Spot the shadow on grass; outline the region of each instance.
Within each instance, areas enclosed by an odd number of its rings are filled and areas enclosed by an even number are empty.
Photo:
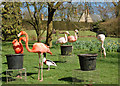
[[[32,76],[30,75],[39,74],[37,73],[27,73],[27,76],[29,76],[33,79],[36,79]]]
[[[7,77],[1,77],[0,80],[1,78],[3,82],[6,82],[7,81]],[[13,77],[8,77],[8,80],[13,81],[17,80],[13,78],[11,78]],[[13,71],[9,71],[9,76],[13,76],[10,74],[14,72]],[[0,74],[2,74],[6,75],[6,71],[5,71]]]
[[[8,80],[13,81],[17,80],[13,78],[11,78],[13,77],[8,77]],[[7,78],[6,77],[2,77],[2,81],[5,82],[7,81]]]
[[[73,82],[84,82],[84,80],[82,80],[72,77],[66,77],[64,78],[59,79],[57,80],[62,81]]]
[[[56,63],[64,63],[68,61],[66,61],[53,61]]]
[[[39,74],[37,73],[27,73],[27,76],[30,76],[34,74]]]
[[[39,74],[37,73],[32,73],[28,72],[27,75],[27,76],[31,76],[34,80],[35,78],[30,75]],[[0,77],[0,81],[2,79],[3,82],[6,82],[6,77]],[[8,77],[10,81],[14,81],[17,80],[11,77]],[[1,73],[5,75],[6,75],[6,74],[5,70],[4,72]],[[18,74],[12,77],[16,77],[20,74]],[[13,76],[11,74],[8,75]],[[24,73],[21,74],[24,75]],[[12,74],[12,71],[11,72]]]
[[[48,70],[48,68],[43,68],[43,70]],[[39,67],[33,67],[38,69],[39,69]],[[49,68],[52,69],[56,69],[54,68]],[[42,68],[40,68],[40,69],[41,69]]]
[[[3,64],[7,64],[7,62],[3,62],[5,63],[1,63]]]

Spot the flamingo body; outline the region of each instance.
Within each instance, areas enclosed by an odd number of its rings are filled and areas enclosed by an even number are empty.
[[[68,36],[68,40],[69,42],[73,42],[77,41],[77,40],[75,36]]]
[[[76,28],[75,32],[75,36],[68,36],[68,42],[72,43],[73,42],[77,41],[77,37],[78,31]]]
[[[13,47],[14,50],[16,54],[20,54],[19,53],[23,54],[23,46],[21,42],[21,40],[25,41],[25,37],[21,37],[19,40],[19,43],[17,39],[15,39],[12,41]]]
[[[97,37],[98,40],[102,42],[103,40],[103,43],[105,39],[105,35],[103,34],[99,34]]]
[[[67,43],[66,39],[64,38],[66,37],[62,37],[60,38],[55,42],[58,43],[63,44]]]
[[[56,43],[63,44],[67,43],[68,42],[67,35],[68,34],[70,33],[67,31],[65,33],[65,37],[60,37],[56,42]]]
[[[50,50],[48,46],[42,43],[37,43],[33,44],[33,46],[32,50],[30,50],[30,52],[37,53],[50,53],[52,56],[52,52],[50,52]]]

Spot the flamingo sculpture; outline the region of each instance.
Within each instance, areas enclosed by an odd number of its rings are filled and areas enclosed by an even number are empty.
[[[104,58],[106,58],[106,54],[104,46],[105,35],[103,34],[99,34],[99,36],[98,34],[96,38],[100,41],[101,41],[101,57],[102,55],[102,48],[103,50]]]
[[[39,67],[38,76],[38,80],[39,80],[42,81],[43,81],[43,60],[41,64],[40,57],[40,53],[41,55],[42,60],[43,58],[43,53],[48,53],[52,55],[52,53],[47,45],[46,45],[42,43],[35,43],[34,42],[33,47],[31,50],[28,46],[28,35],[25,31],[21,31],[18,35],[19,38],[21,35],[25,35],[26,37],[26,43],[25,41],[26,45],[26,48],[29,52],[38,53],[39,57]],[[40,64],[41,66],[41,80],[40,79]]]
[[[57,45],[58,43],[62,45],[63,44],[67,43],[68,42],[67,35],[68,34],[70,33],[67,31],[65,33],[65,37],[60,37],[56,42]]]
[[[26,41],[26,38],[25,37],[21,37],[19,40],[19,43],[17,39],[15,39],[12,41],[13,47],[14,50],[16,54],[20,54],[19,53],[23,54],[23,46],[21,42],[21,40]]]
[[[73,42],[77,41],[77,37],[78,31],[76,28],[75,32],[75,36],[68,36],[68,42],[72,43]]]

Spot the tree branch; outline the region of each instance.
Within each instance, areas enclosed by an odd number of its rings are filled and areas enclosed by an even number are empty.
[[[112,2],[115,7],[118,5],[114,2]]]
[[[38,26],[38,24],[36,16],[37,11],[36,2],[34,2],[33,5],[35,10],[34,13],[35,22]]]
[[[57,3],[54,7],[55,9],[59,9],[57,8],[64,2],[57,2]]]
[[[28,2],[26,2],[28,11],[33,22],[33,20],[34,20],[30,10]]]

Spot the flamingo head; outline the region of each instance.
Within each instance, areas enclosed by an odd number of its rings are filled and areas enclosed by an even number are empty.
[[[65,33],[66,34],[70,34],[67,30]]]
[[[15,38],[12,42],[12,44],[14,44],[19,41],[16,39]]]
[[[20,45],[17,39],[14,39],[12,42],[13,46],[15,47],[19,45]]]
[[[78,34],[79,31],[77,29],[74,31]]]
[[[25,35],[27,33],[25,31],[21,31],[18,35],[19,38],[21,35]]]

